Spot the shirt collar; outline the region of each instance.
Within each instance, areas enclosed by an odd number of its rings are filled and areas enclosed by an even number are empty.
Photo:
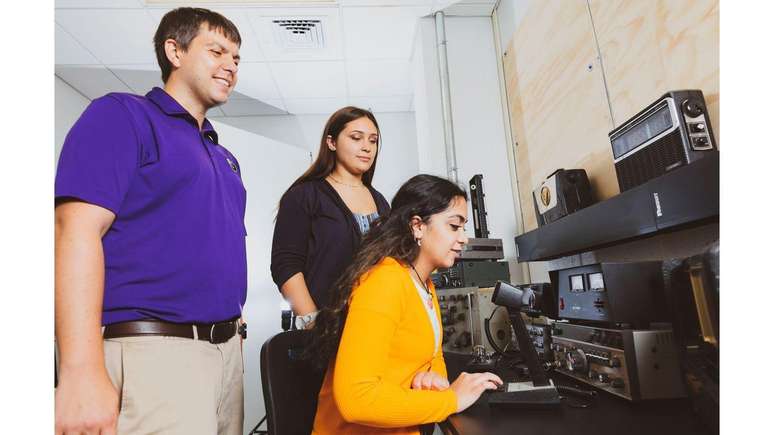
[[[146,95],[147,98],[154,103],[165,113],[172,116],[185,116],[196,122],[192,115],[171,96],[165,91],[158,87],[154,87]],[[218,143],[217,134],[210,122],[205,118],[202,124],[201,133],[213,142],[217,144]]]

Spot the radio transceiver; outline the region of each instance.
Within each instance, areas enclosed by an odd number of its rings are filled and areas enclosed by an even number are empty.
[[[467,288],[441,289],[437,290],[442,319],[443,331],[443,343],[442,348],[444,352],[471,354],[475,345],[483,345],[489,354],[495,351],[487,339],[484,327],[485,320],[492,317],[489,321],[489,328],[493,339],[498,347],[503,348],[511,341],[511,329],[507,313],[503,310],[494,311],[497,306],[491,302],[493,288],[468,287]]]
[[[672,170],[695,161],[708,153],[717,150],[703,94],[700,90],[678,90],[669,92],[609,133],[617,176],[621,192],[625,191]]]
[[[493,287],[498,280],[505,281],[509,281],[509,270],[507,261],[482,261],[458,260],[452,267],[439,269],[436,273],[431,274],[431,278],[437,289],[475,287]]]
[[[533,318],[521,313],[529,336],[541,362],[554,362],[554,357],[552,339],[552,327],[554,321],[545,317]],[[519,345],[514,336],[511,344],[515,349],[519,349]]]
[[[680,369],[677,347],[671,330],[651,330],[607,329],[561,323],[556,323],[552,334],[555,369],[559,372],[620,397],[633,401],[685,397],[686,393]]]

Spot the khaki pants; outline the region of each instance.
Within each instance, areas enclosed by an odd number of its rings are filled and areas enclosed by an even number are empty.
[[[243,364],[240,335],[236,335],[225,343],[215,345],[205,341],[174,337],[144,336],[109,339],[104,341],[105,364],[110,378],[120,394],[120,410],[118,422],[118,435],[136,434],[207,435],[243,435]]]

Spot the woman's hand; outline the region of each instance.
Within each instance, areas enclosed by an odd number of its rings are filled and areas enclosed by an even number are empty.
[[[452,383],[450,388],[457,394],[457,408],[456,412],[460,412],[471,406],[481,395],[486,389],[497,389],[499,385],[503,384],[501,378],[494,374],[488,372],[484,373],[478,373],[470,374],[463,371],[456,380]]]
[[[421,371],[417,373],[412,381],[411,388],[421,390],[430,390],[441,391],[449,388],[449,383],[447,379],[436,372],[430,371]]]

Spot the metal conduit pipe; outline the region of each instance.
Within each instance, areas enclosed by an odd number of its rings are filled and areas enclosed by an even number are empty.
[[[459,184],[458,175],[458,171],[454,138],[450,93],[449,72],[447,54],[447,44],[445,28],[445,14],[441,11],[435,12],[436,43],[441,90],[442,115],[444,130],[444,135],[447,163],[447,177],[456,184]]]

